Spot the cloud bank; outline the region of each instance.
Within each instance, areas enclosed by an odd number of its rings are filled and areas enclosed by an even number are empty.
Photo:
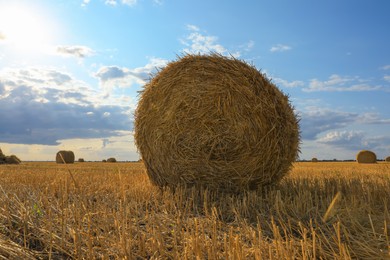
[[[11,143],[54,145],[58,144],[58,140],[76,138],[94,138],[121,135],[120,131],[132,130],[132,119],[129,114],[130,107],[119,105],[109,105],[102,102],[101,94],[84,83],[75,79],[70,75],[60,71],[49,69],[27,68],[26,69],[4,70],[0,72],[0,142]]]

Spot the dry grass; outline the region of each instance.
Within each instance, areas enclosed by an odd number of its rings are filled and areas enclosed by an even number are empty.
[[[353,163],[296,163],[293,170],[274,190],[251,192],[238,196],[218,194],[205,190],[161,190],[151,185],[142,163],[125,163],[111,164],[86,162],[79,164],[64,165],[52,163],[26,163],[19,165],[0,165],[0,259],[303,259],[390,259],[389,209],[390,197],[390,168],[388,163],[365,165]]]

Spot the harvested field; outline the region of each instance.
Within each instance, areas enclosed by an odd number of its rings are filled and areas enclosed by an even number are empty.
[[[98,162],[66,165],[53,163],[26,162],[20,165],[0,165],[0,259],[212,259],[389,259],[390,234],[390,168],[388,163],[365,164],[333,162],[329,163],[295,163],[292,173],[283,179],[279,185],[272,190],[265,191],[248,191],[241,195],[216,194],[207,190],[186,190],[176,189],[175,193],[157,188],[151,184],[142,163],[124,163],[110,164]]]

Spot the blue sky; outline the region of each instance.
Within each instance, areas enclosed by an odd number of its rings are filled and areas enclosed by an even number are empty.
[[[320,1],[298,0],[217,1],[125,0],[12,0],[0,0],[0,146],[5,154],[16,154],[23,160],[52,160],[59,149],[72,149],[78,157],[93,161],[115,156],[118,160],[137,160],[138,156],[133,139],[133,113],[137,105],[138,92],[156,70],[184,53],[206,53],[211,51],[234,56],[254,65],[271,79],[290,99],[301,119],[302,144],[300,158],[339,159],[353,159],[358,151],[364,149],[374,150],[380,159],[390,155],[390,36],[388,32],[390,7],[390,1],[334,0]]]

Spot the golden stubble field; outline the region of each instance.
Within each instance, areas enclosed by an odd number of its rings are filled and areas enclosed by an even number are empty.
[[[206,190],[179,189],[174,192],[151,186],[142,163],[77,163],[70,165],[61,165],[50,162],[27,162],[20,165],[0,165],[0,259],[390,259],[390,163],[360,165],[353,162],[348,163],[340,162],[296,163],[292,172],[280,185],[271,189],[237,195],[221,194]]]

